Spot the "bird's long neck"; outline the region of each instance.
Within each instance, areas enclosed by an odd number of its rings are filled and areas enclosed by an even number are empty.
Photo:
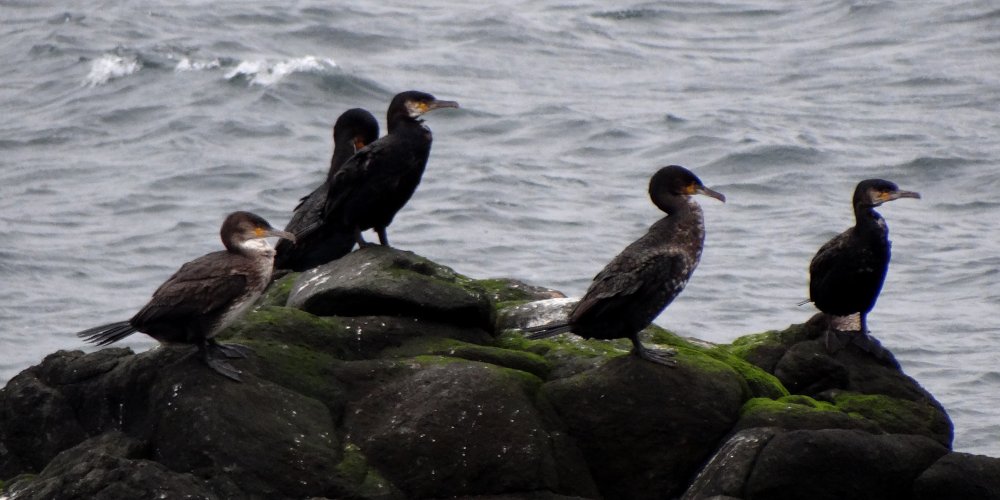
[[[856,223],[855,227],[859,231],[883,233],[887,233],[887,228],[883,218],[879,213],[875,211],[873,205],[865,203],[855,203],[854,208]]]
[[[332,182],[333,177],[344,163],[354,155],[355,151],[353,136],[339,137],[335,142],[334,152],[331,158],[330,167],[327,178],[327,182]]]

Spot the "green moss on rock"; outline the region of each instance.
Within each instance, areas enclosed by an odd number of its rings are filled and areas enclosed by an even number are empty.
[[[346,443],[343,449],[343,460],[334,468],[334,473],[353,486],[351,493],[357,498],[399,498],[403,496],[394,485],[383,477],[377,470],[370,466],[367,459],[358,446],[352,443]]]
[[[865,418],[874,422],[887,433],[916,434],[926,435],[942,442],[946,438],[941,435],[941,429],[947,427],[947,422],[941,421],[941,414],[929,405],[918,402],[877,394],[861,394],[849,392],[838,392],[832,397],[838,408],[847,413]]]
[[[546,378],[551,367],[548,361],[540,355],[525,351],[478,345],[447,338],[417,338],[405,343],[401,347],[388,349],[382,353],[382,357],[410,357],[428,354],[446,356],[487,363],[518,370],[525,371],[541,378]]]
[[[258,302],[260,306],[285,306],[293,286],[298,277],[302,273],[293,273],[287,274],[271,283]]]

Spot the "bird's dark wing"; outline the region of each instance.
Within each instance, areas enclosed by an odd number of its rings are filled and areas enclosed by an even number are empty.
[[[333,177],[328,189],[326,202],[323,212],[325,217],[329,218],[334,214],[342,216],[347,204],[360,200],[367,200],[378,201],[379,193],[385,192],[384,182],[390,181],[395,183],[395,177],[389,172],[382,171],[387,163],[384,160],[396,139],[390,135],[382,138],[361,149],[342,165]]]
[[[814,301],[819,288],[823,286],[830,274],[842,265],[844,250],[850,246],[851,228],[834,237],[821,246],[811,261],[809,269],[810,273],[810,298]]]
[[[296,207],[290,220],[284,230],[293,233],[300,241],[322,223],[323,211],[325,203],[328,186],[325,182],[315,189],[308,195],[302,198]],[[280,239],[276,245],[276,263],[285,260],[294,252],[296,244],[287,239]],[[283,268],[279,264],[278,268]]]
[[[247,278],[243,273],[234,270],[230,260],[239,257],[224,251],[218,251],[204,256],[185,264],[172,276],[155,291],[149,303],[132,318],[131,323],[141,331],[145,325],[167,321],[182,321],[188,318],[218,312],[230,306],[234,299],[246,292]]]
[[[664,251],[652,250],[636,254],[625,250],[597,275],[583,298],[574,308],[570,316],[571,324],[585,316],[599,316],[622,307],[627,304],[636,305],[636,301],[650,301],[654,304],[640,308],[654,307],[661,311],[685,286],[691,270],[686,258],[675,251]],[[662,306],[655,304],[662,301]]]

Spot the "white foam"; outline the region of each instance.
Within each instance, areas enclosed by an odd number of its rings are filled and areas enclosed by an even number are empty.
[[[182,57],[178,62],[174,69],[176,72],[195,71],[200,71],[214,69],[221,67],[221,62],[217,59],[213,59],[209,61],[193,61],[186,57]]]
[[[88,86],[95,86],[102,85],[111,80],[123,77],[138,72],[142,66],[141,62],[134,56],[122,56],[111,54],[105,54],[100,58],[92,61],[90,71],[84,80],[84,84]]]
[[[246,61],[241,62],[238,66],[226,74],[225,78],[230,79],[241,77],[247,78],[250,84],[262,85],[267,86],[276,83],[288,75],[298,72],[322,72],[329,68],[336,67],[336,63],[332,59],[320,58],[313,56],[305,56],[303,57],[275,62],[269,62],[264,60]]]

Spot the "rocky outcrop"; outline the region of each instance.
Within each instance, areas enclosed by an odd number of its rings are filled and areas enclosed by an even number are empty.
[[[585,340],[569,335],[534,342],[505,327],[532,324],[560,314],[572,303],[557,292],[509,280],[473,280],[413,254],[377,246],[361,250],[326,266],[277,280],[256,309],[224,333],[225,341],[249,345],[256,354],[232,363],[243,372],[243,384],[218,376],[181,347],[164,347],[138,354],[117,347],[91,353],[58,351],[12,379],[0,393],[0,474],[4,494],[18,498],[521,498],[544,499],[587,498],[990,498],[1000,494],[1000,460],[950,452],[951,423],[940,405],[889,358],[877,359],[852,345],[831,354],[822,343],[823,317],[782,330],[742,337],[730,345],[712,345],[650,327],[643,342],[677,349],[677,368],[659,366],[628,356],[629,342]]]

